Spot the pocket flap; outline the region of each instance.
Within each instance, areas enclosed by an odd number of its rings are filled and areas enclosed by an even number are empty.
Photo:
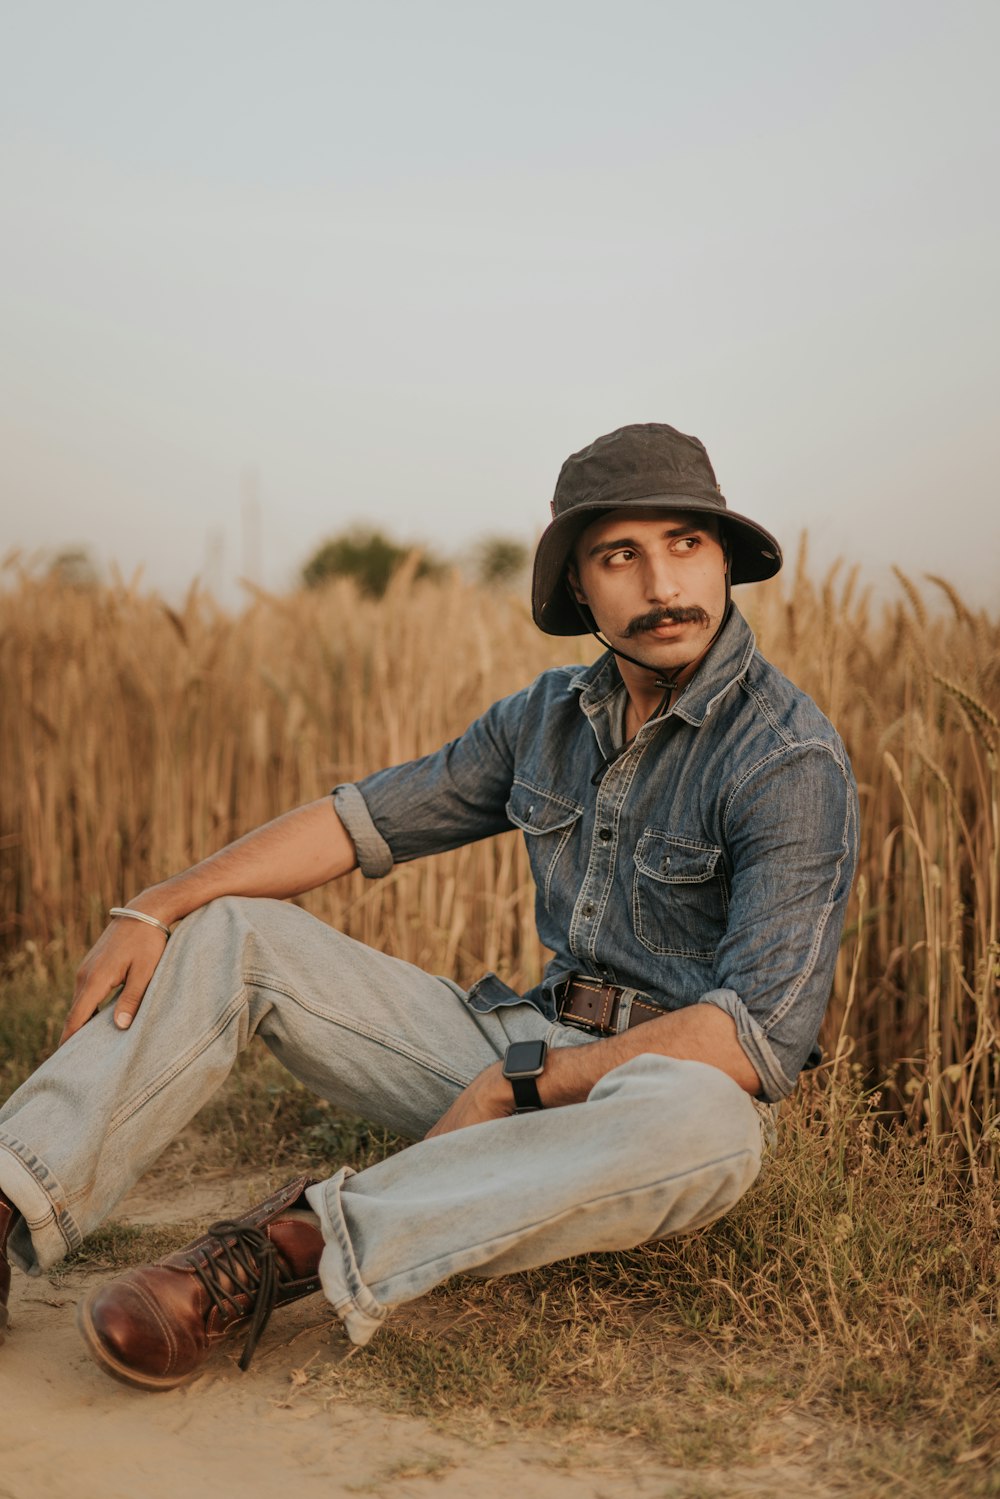
[[[515,780],[506,809],[507,816],[511,823],[529,834],[542,834],[568,827],[581,816],[583,806],[555,793],[548,793],[526,783]]]
[[[644,874],[663,883],[701,883],[714,877],[721,851],[719,847],[669,835],[652,829],[646,829],[635,850],[634,861],[638,869]]]

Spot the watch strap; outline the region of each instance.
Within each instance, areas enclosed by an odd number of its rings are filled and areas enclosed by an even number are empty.
[[[522,1113],[532,1111],[541,1110],[543,1106],[538,1090],[536,1077],[513,1077],[509,1079],[513,1092],[515,1107],[514,1113]]]

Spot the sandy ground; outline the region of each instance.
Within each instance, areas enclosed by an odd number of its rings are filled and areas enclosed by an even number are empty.
[[[143,1394],[109,1379],[88,1357],[74,1325],[74,1303],[105,1273],[81,1266],[34,1279],[15,1274],[8,1339],[0,1352],[0,1499],[175,1499],[222,1499],[234,1493],[250,1499],[291,1491],[297,1499],[363,1494],[463,1499],[515,1494],[521,1499],[615,1498],[626,1495],[664,1499],[807,1494],[816,1499],[829,1492],[801,1460],[773,1467],[690,1472],[665,1467],[637,1445],[582,1446],[579,1442],[500,1436],[471,1443],[417,1419],[317,1397],[294,1374],[313,1358],[329,1359],[340,1339],[320,1296],[297,1304],[274,1318],[246,1375],[236,1369],[237,1352],[219,1352],[195,1384],[164,1394]],[[254,1180],[188,1182],[179,1194],[166,1194],[152,1177],[129,1197],[115,1216],[132,1223],[207,1222],[240,1208],[262,1193]],[[183,1212],[171,1211],[171,1200],[182,1202]]]

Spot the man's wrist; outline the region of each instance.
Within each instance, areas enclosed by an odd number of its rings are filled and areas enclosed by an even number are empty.
[[[541,1040],[511,1042],[507,1048],[501,1073],[510,1086],[513,1096],[515,1114],[540,1110],[543,1106],[537,1083],[544,1069],[548,1048],[546,1043]]]
[[[145,889],[124,903],[126,908],[152,917],[170,927],[189,913],[175,900],[171,900],[165,885],[155,885]]]

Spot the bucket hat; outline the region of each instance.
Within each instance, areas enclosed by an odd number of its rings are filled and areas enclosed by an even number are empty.
[[[628,425],[599,438],[563,463],[551,504],[552,520],[541,536],[535,555],[532,589],[532,613],[537,626],[551,635],[579,635],[587,630],[567,585],[565,571],[576,541],[583,530],[601,514],[630,506],[705,513],[717,517],[725,531],[730,553],[730,579],[733,584],[761,581],[774,575],[781,568],[782,556],[778,542],[762,526],[728,509],[705,448],[699,440],[662,423]]]

